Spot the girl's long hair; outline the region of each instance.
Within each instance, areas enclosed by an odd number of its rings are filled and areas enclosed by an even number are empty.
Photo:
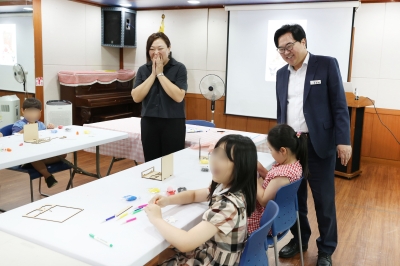
[[[215,146],[216,149],[223,144],[225,145],[225,151],[228,158],[234,165],[232,175],[232,180],[230,184],[228,192],[234,193],[238,191],[242,192],[245,198],[246,204],[246,212],[248,218],[254,212],[256,204],[257,178],[257,152],[255,144],[250,138],[239,135],[230,134],[223,137],[219,140]],[[218,184],[218,183],[212,181],[208,198],[211,205],[211,198]]]

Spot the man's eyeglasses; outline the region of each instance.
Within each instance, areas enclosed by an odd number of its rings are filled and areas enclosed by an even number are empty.
[[[293,49],[295,43],[299,41],[296,41],[291,43],[286,44],[286,46],[281,48],[277,48],[277,51],[281,54],[285,53],[285,50],[290,51]]]

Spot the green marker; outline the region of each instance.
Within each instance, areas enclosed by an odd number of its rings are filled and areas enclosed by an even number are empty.
[[[132,214],[134,214],[138,213],[142,211],[142,209],[137,209],[132,212]]]
[[[112,244],[105,240],[95,236],[94,234],[89,234],[90,237],[102,243],[107,246],[112,247],[113,247],[113,244]]]

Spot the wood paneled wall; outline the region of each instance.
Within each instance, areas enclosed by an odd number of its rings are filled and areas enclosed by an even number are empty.
[[[251,132],[262,133],[266,134],[276,123],[276,119],[269,119],[248,117],[242,116],[228,115],[224,114],[225,102],[225,97],[223,97],[216,102],[214,118],[214,122],[218,128],[223,128]],[[188,93],[185,98],[186,104],[186,112],[188,120],[197,119],[211,121],[211,102],[207,100],[200,94],[196,94]]]
[[[400,161],[400,146],[395,140],[388,130],[381,124],[373,108],[366,108],[364,123],[362,147],[362,156],[380,159]],[[225,98],[224,97],[216,102],[214,120],[216,127],[237,130],[267,134],[270,129],[276,124],[276,119],[271,119],[255,118],[242,116],[224,115]],[[199,94],[189,94],[186,95],[186,111],[188,120],[195,119],[211,121],[211,103]],[[400,110],[378,109],[377,110],[384,124],[389,128],[398,139],[400,139]]]
[[[34,38],[34,44],[35,72],[35,77],[43,77],[43,62],[42,39],[42,21],[41,4],[41,0],[32,0],[33,12],[33,16]],[[35,86],[35,94],[36,98],[40,100],[44,104],[44,86]],[[44,108],[42,108],[42,113],[40,121],[44,122]]]
[[[390,132],[382,125],[374,108],[366,108],[364,119],[363,134],[362,151],[361,155],[365,157],[400,161],[400,144],[398,144]],[[383,123],[391,130],[398,140],[400,140],[400,110],[382,109],[378,108],[377,111]]]

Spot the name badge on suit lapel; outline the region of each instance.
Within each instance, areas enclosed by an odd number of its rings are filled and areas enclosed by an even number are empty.
[[[321,84],[321,80],[312,80],[311,82],[310,80],[310,85],[316,85]]]

